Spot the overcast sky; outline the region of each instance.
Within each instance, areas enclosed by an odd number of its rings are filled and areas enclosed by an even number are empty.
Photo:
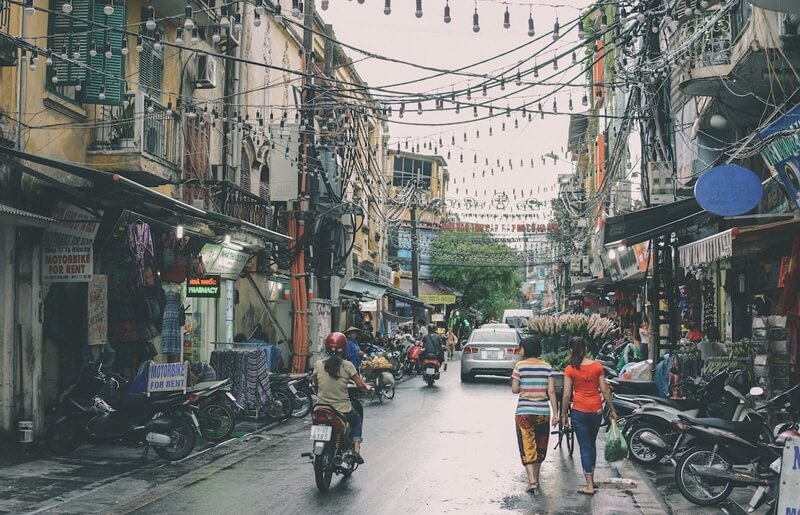
[[[528,35],[528,17],[532,11],[537,37],[552,30],[557,15],[562,27],[571,25],[581,12],[575,7],[509,5],[511,28],[503,29],[504,4],[498,2],[482,0],[477,5],[480,18],[480,33],[472,31],[473,2],[458,0],[450,2],[452,21],[447,25],[443,20],[444,0],[423,0],[423,17],[416,19],[414,0],[392,0],[392,15],[383,14],[384,0],[365,0],[363,4],[353,0],[331,0],[329,10],[322,11],[318,0],[317,7],[324,20],[332,25],[340,41],[381,55],[426,66],[451,70],[502,54],[532,40]],[[509,119],[504,115],[491,120],[439,127],[419,127],[391,123],[392,149],[400,140],[402,149],[407,138],[420,142],[421,153],[432,152],[422,148],[422,141],[433,141],[437,146],[440,136],[446,145],[437,152],[444,157],[450,149],[449,170],[457,184],[449,184],[448,197],[463,198],[467,196],[481,198],[485,189],[487,205],[494,190],[517,193],[518,200],[532,196],[542,199],[552,198],[555,190],[544,190],[553,186],[559,173],[571,173],[572,167],[564,157],[569,117],[565,115],[547,116],[542,120],[536,115],[530,123],[519,115],[519,129],[514,129],[514,114]],[[432,76],[434,72],[362,56],[356,51],[348,50],[359,72],[370,85],[377,87]],[[516,70],[516,64],[553,41],[549,36],[520,50],[469,70],[497,77],[501,70]],[[478,80],[460,76],[446,75],[395,89],[416,92],[447,91],[452,87],[461,88]],[[407,105],[403,122],[448,123],[473,120],[472,109],[462,109],[458,116],[451,112],[416,114],[416,105]],[[571,91],[576,112],[580,112],[584,86],[562,89],[556,96],[559,113],[568,113],[568,99]],[[538,86],[513,96],[510,105],[519,105],[552,91],[553,86]],[[552,81],[565,82],[579,75],[580,69],[570,66],[572,59],[564,58],[559,61],[559,75]],[[562,51],[577,44],[577,29],[567,33],[562,29],[562,38],[551,48]],[[518,88],[511,73],[504,92],[495,89],[494,95],[507,94]],[[556,166],[550,158],[543,165],[541,156],[552,151],[563,157]],[[540,79],[554,73],[551,65],[542,68]],[[589,6],[587,0],[570,0],[570,6]],[[503,100],[494,105],[495,110],[505,110],[507,102]],[[552,98],[543,103],[546,113],[552,109]],[[473,99],[485,100],[494,96],[490,89],[488,98],[473,94]],[[554,52],[548,51],[542,58],[551,59]],[[448,146],[454,135],[457,147]],[[396,108],[392,121],[399,121]],[[496,165],[499,158],[504,172]],[[507,165],[510,158],[513,164],[513,170]],[[432,101],[424,107],[433,108]],[[477,153],[478,165],[473,164]],[[463,152],[464,164],[459,162]],[[500,128],[505,121],[506,131]],[[493,136],[489,137],[490,124]],[[484,164],[488,157],[490,166]]]

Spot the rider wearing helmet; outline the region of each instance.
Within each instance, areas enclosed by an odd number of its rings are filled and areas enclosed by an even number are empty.
[[[342,358],[348,341],[344,334],[339,332],[335,332],[328,335],[325,341],[325,348],[330,356],[326,359],[317,361],[314,366],[314,382],[318,388],[318,403],[330,405],[346,418],[351,428],[351,435],[354,445],[357,463],[363,463],[361,456],[362,426],[362,417],[354,408],[349,396],[348,384],[351,379],[362,390],[367,391],[371,388],[366,384],[352,363]]]

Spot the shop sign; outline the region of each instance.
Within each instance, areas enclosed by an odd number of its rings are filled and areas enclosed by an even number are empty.
[[[760,204],[763,191],[761,180],[752,170],[736,165],[722,165],[714,167],[707,171],[698,179],[694,189],[696,200],[702,208],[710,213],[720,216],[736,216],[748,213]]]
[[[203,277],[193,278],[187,278],[186,293],[186,297],[203,298],[220,298],[220,287],[221,279],[219,275],[207,275]]]
[[[93,244],[96,235],[99,228],[99,218],[86,210],[70,204],[59,202],[51,213],[51,217],[59,222],[48,227],[43,236],[42,245],[46,247],[80,246]]]
[[[156,364],[151,363],[148,369],[147,393],[171,391],[185,391],[187,387],[187,382],[189,363],[187,362],[178,363]]]
[[[778,178],[788,194],[789,200],[795,208],[800,208],[800,135],[796,133],[772,139],[765,147],[761,154],[762,158]],[[792,109],[768,127],[759,133],[759,137],[762,141],[772,137],[778,133],[800,128],[800,104]]]
[[[98,345],[108,343],[108,310],[107,275],[93,275],[90,280],[88,286],[88,328],[87,345]]]
[[[424,302],[431,305],[443,305],[455,304],[456,300],[456,296],[447,294],[438,294],[434,295],[420,295],[419,298]]]
[[[208,274],[219,275],[224,278],[236,280],[239,276],[250,258],[250,254],[230,248],[220,244],[205,244],[200,252]]]
[[[431,321],[434,322],[443,322],[444,320],[444,315],[440,313],[436,313],[431,315]]]
[[[372,301],[360,302],[360,310],[363,312],[374,312],[378,311],[378,304],[377,300],[370,300]]]
[[[778,499],[778,507],[776,513],[783,514],[800,514],[800,437],[791,436],[786,439],[783,450],[780,477]]]
[[[88,282],[93,276],[93,247],[90,245],[81,246],[47,247],[42,250],[42,282]]]

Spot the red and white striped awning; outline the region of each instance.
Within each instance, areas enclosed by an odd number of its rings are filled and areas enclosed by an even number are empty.
[[[733,254],[733,242],[735,229],[729,229],[724,231],[683,246],[679,247],[679,253],[681,265],[685,268],[707,264],[721,259],[730,258]]]

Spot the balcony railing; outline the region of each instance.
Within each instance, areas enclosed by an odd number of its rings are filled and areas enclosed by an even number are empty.
[[[688,50],[688,56],[690,60],[690,65],[693,69],[722,65],[727,65],[731,63],[731,53],[734,36],[732,30],[732,15],[728,13],[720,18],[709,30],[704,27],[708,21],[708,17],[695,17],[682,27],[684,31],[682,40],[694,39]],[[696,31],[702,31],[701,36],[696,36]]]
[[[176,114],[168,113],[166,108],[141,92],[127,96],[125,104],[121,106],[97,106],[94,139],[89,150],[129,151],[141,153],[176,166],[180,164],[180,140]]]
[[[220,209],[223,214],[228,215],[264,228],[271,228],[272,220],[272,210],[269,199],[257,196],[228,181],[216,182],[210,183],[215,206]]]

